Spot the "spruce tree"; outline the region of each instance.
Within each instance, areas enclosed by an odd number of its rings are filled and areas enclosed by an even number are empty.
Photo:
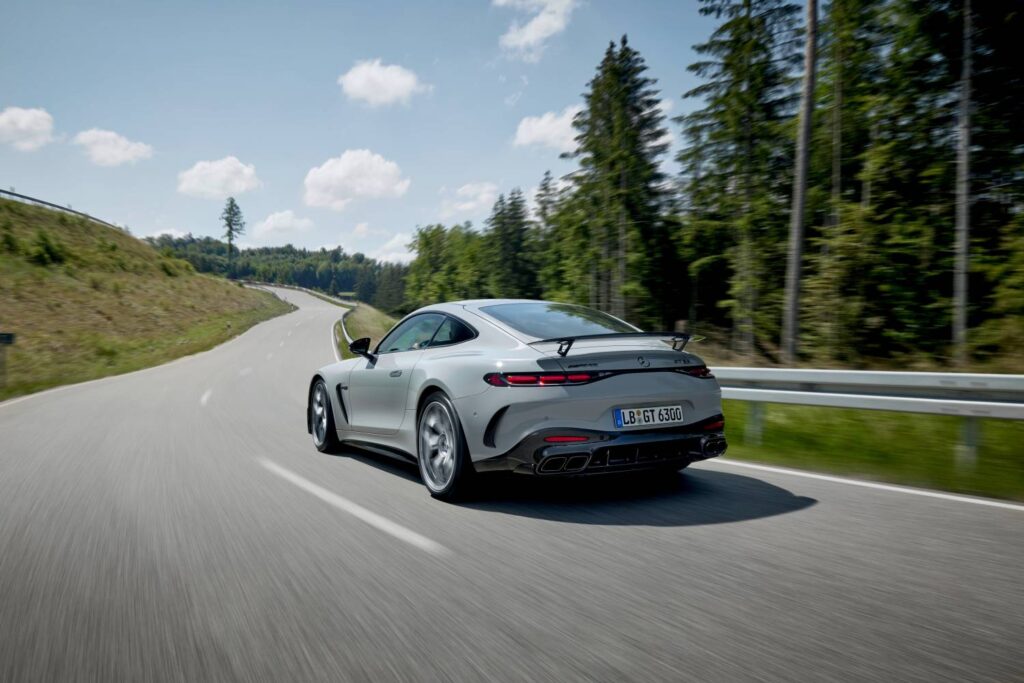
[[[705,82],[685,94],[684,98],[701,98],[703,107],[680,119],[689,145],[678,156],[684,170],[685,213],[682,228],[704,234],[700,240],[680,235],[679,242],[699,246],[687,256],[697,262],[711,255],[704,247],[726,246],[730,271],[728,299],[714,303],[729,309],[736,349],[751,354],[755,345],[755,328],[766,333],[779,328],[783,251],[788,181],[792,160],[792,143],[784,124],[794,112],[793,82],[788,73],[799,63],[796,18],[801,6],[778,0],[702,0],[701,13],[723,20],[707,42],[694,47],[702,59],[688,68]]]
[[[226,202],[221,218],[225,229],[224,236],[227,240],[228,268],[228,275],[231,276],[231,263],[233,248],[233,244],[237,237],[245,233],[245,223],[243,215],[240,208],[233,197],[229,197]]]
[[[664,178],[657,159],[667,150],[656,80],[646,75],[646,63],[624,35],[618,44],[610,43],[585,96],[585,107],[574,121],[578,148],[572,156],[578,159],[580,169],[573,176],[578,199],[591,209],[585,224],[589,249],[576,257],[588,260],[592,304],[620,317],[658,326],[665,323],[672,298],[661,296],[670,270],[664,260],[669,254],[667,234],[662,212],[665,201]]]

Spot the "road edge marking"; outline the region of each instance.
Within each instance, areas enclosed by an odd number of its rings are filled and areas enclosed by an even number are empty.
[[[380,531],[436,556],[443,556],[451,553],[447,548],[424,536],[359,505],[312,482],[266,458],[258,458],[260,465],[272,473],[340,510],[349,514]]]
[[[714,462],[730,466],[753,469],[763,471],[861,487],[933,498],[1024,512],[1024,504],[1019,504],[997,500],[929,490],[822,474],[789,468],[771,466],[723,458],[714,460]]]

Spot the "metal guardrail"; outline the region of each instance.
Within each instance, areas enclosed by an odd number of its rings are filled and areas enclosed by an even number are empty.
[[[980,438],[980,418],[1024,420],[1024,375],[912,372],[887,372],[832,370],[716,367],[712,369],[722,388],[723,398],[751,402],[745,432],[746,441],[760,444],[763,427],[764,405],[770,403],[957,416],[963,418],[958,455],[965,463],[973,463]]]
[[[48,201],[6,190],[0,190],[0,196],[8,198],[24,203],[38,205],[57,210],[68,214],[75,215],[112,228],[122,231],[127,231],[126,227],[116,225],[95,217],[83,212],[75,210],[69,207],[56,204]]]

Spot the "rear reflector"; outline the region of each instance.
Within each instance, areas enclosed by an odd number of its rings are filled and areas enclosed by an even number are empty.
[[[717,420],[719,421],[710,422],[704,425],[703,428],[706,431],[711,431],[720,430],[724,428],[724,420]]]
[[[698,366],[694,367],[680,368],[676,371],[700,378],[714,378],[714,376],[706,366]]]
[[[588,441],[590,439],[585,436],[559,435],[549,436],[544,438],[544,441],[550,443],[576,443]]]

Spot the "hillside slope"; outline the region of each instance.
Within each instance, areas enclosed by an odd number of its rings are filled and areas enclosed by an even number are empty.
[[[0,331],[16,333],[16,345],[7,347],[7,381],[0,389],[0,400],[50,387],[134,370],[207,349],[230,338],[258,322],[291,310],[289,306],[270,294],[241,287],[224,279],[196,274],[188,263],[163,254],[125,232],[63,213],[0,198]]]

